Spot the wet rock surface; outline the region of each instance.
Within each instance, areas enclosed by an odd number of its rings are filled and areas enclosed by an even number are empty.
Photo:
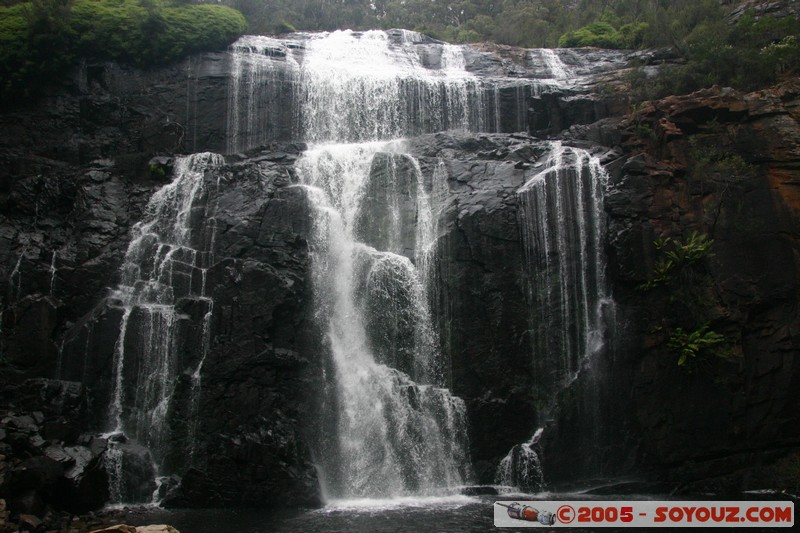
[[[619,82],[630,55],[585,49],[560,56],[582,79],[532,101],[528,123],[502,114],[503,131],[530,129],[533,134],[435,134],[409,139],[408,146],[429,181],[441,164],[447,193],[438,202],[437,291],[433,308],[448,362],[446,384],[467,403],[472,460],[479,483],[492,483],[501,457],[543,425],[542,458],[545,480],[555,484],[600,476],[644,475],[660,487],[715,490],[768,487],[797,453],[800,378],[798,333],[799,179],[798,87],[795,82],[748,96],[720,88],[650,104],[624,120],[625,98],[601,86]],[[123,310],[108,294],[116,285],[131,231],[152,194],[170,180],[175,155],[198,150],[224,150],[229,56],[207,53],[170,68],[144,73],[109,64],[89,64],[34,108],[3,113],[0,122],[0,279],[8,280],[2,298],[2,420],[0,424],[0,488],[14,517],[27,514],[41,520],[61,509],[85,512],[107,502],[106,441],[97,435],[107,430],[113,357]],[[321,498],[310,450],[320,423],[317,395],[328,367],[317,350],[309,275],[310,208],[293,166],[306,146],[282,141],[227,158],[224,166],[205,177],[217,206],[215,260],[205,274],[206,291],[214,303],[207,356],[202,365],[200,393],[193,376],[200,355],[189,348],[203,334],[204,303],[190,298],[180,303],[175,396],[166,464],[172,477],[160,487],[165,506],[316,506]],[[582,367],[575,382],[555,398],[558,408],[545,420],[536,365],[531,356],[526,259],[520,228],[517,189],[542,168],[551,147],[543,137],[555,137],[599,155],[613,178],[606,196],[608,273],[619,307],[616,324],[623,330],[609,356]],[[733,341],[739,358],[690,375],[679,368],[654,324],[674,310],[666,295],[646,296],[636,288],[650,279],[657,259],[652,243],[660,236],[685,237],[692,229],[707,233],[716,243],[708,267],[713,289],[708,323]],[[467,69],[478,75],[540,79],[551,75],[526,51],[488,45],[466,55]],[[510,88],[499,94],[505,110],[521,95]],[[422,42],[430,67],[441,61],[431,43]],[[639,62],[670,61],[669,52],[654,52]],[[403,207],[403,219],[415,220],[411,198]],[[186,423],[196,408],[196,426]],[[414,249],[411,231],[405,248]]]
[[[798,376],[798,261],[800,212],[796,187],[800,140],[797,80],[749,95],[717,87],[648,104],[620,125],[627,159],[617,165],[607,198],[609,263],[625,337],[616,359],[596,361],[560,399],[561,412],[546,436],[544,466],[553,481],[593,471],[597,477],[631,473],[670,483],[674,490],[693,492],[795,487],[790,475],[775,475],[775,465],[794,457],[800,441],[796,428],[800,397],[797,393]],[[643,290],[642,286],[653,278],[659,256],[654,241],[664,237],[684,239],[694,230],[715,240],[698,282],[683,281],[700,303],[676,301],[661,289]],[[678,356],[668,348],[670,327],[695,328],[690,317],[700,307],[707,326],[727,338],[729,359],[710,357],[691,373],[678,366]],[[585,434],[586,419],[599,416],[606,437]],[[599,376],[604,384],[599,405],[588,399],[597,397],[589,382]]]

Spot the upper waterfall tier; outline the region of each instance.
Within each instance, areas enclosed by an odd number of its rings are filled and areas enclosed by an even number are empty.
[[[510,132],[528,130],[528,101],[531,96],[575,86],[593,68],[580,55],[567,50],[529,50],[512,62],[493,51],[480,50],[471,46],[446,44],[406,30],[376,31],[363,32],[339,31],[331,33],[296,33],[281,39],[259,36],[244,36],[231,46],[232,65],[228,96],[227,151],[234,152],[249,149],[286,136],[309,142],[360,142],[390,139],[448,130],[484,132]]]

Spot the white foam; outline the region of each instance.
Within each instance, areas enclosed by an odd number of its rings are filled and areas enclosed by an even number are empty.
[[[412,496],[382,499],[372,499],[368,498],[358,499],[332,500],[328,502],[326,506],[317,512],[325,513],[345,511],[352,512],[370,512],[409,508],[448,509],[457,508],[482,501],[478,498],[462,495],[451,495],[447,496]]]

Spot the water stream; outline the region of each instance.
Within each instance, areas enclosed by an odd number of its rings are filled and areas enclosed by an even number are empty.
[[[336,370],[336,410],[329,414],[336,420],[337,441],[322,462],[326,493],[332,498],[373,497],[394,497],[412,494],[427,494],[463,484],[469,474],[465,404],[442,386],[440,353],[428,308],[426,290],[411,259],[396,252],[402,250],[403,216],[395,202],[384,203],[383,233],[374,225],[358,226],[359,217],[372,214],[362,211],[373,177],[388,174],[390,190],[401,182],[396,173],[398,165],[413,174],[405,180],[424,205],[427,195],[417,190],[422,179],[414,179],[419,168],[410,156],[397,152],[403,145],[397,142],[377,142],[351,145],[328,145],[307,151],[297,166],[314,207],[315,233],[312,243],[313,282],[319,325],[327,331],[327,342]],[[382,251],[362,242],[371,237],[382,243]],[[419,240],[415,246],[423,255],[432,243]],[[375,167],[385,166],[388,173],[375,172]]]
[[[141,493],[132,493],[122,474],[130,455],[149,456],[156,476],[163,458],[169,453],[171,424],[168,419],[177,375],[176,333],[179,321],[185,318],[180,307],[190,300],[206,307],[206,314],[211,312],[213,303],[205,294],[205,273],[211,254],[205,239],[207,220],[203,200],[206,194],[205,172],[224,163],[222,156],[210,153],[200,153],[176,160],[173,181],[156,192],[148,202],[143,220],[136,224],[121,269],[121,281],[111,298],[122,311],[118,336],[114,346],[111,395],[107,425],[111,448],[106,454],[112,503],[141,501]],[[146,447],[147,453],[139,448],[125,449],[133,445]]]
[[[445,130],[494,131],[501,129],[498,82],[470,74],[462,46],[438,44],[434,60],[419,51],[423,37],[413,32],[338,32],[303,36],[302,40],[247,36],[232,45],[227,128],[227,151],[237,152],[264,145],[286,130],[310,145],[294,166],[312,208],[313,232],[309,240],[315,320],[333,374],[324,376],[326,433],[320,436],[315,452],[323,493],[331,500],[451,496],[472,479],[465,403],[449,391],[450,361],[434,323],[431,302],[440,302],[436,263],[440,209],[449,194],[446,165],[423,166],[409,151],[402,137]],[[214,302],[206,290],[206,272],[214,260],[215,212],[206,172],[225,163],[221,155],[203,153],[177,159],[173,181],[153,194],[142,221],[136,224],[121,270],[121,282],[110,299],[121,314],[114,351],[106,436],[112,441],[106,467],[112,478],[112,502],[142,501],[124,481],[127,456],[145,457],[155,476],[161,475],[166,458],[182,452],[171,449],[176,384],[180,371],[189,376],[188,420],[183,421],[188,442],[194,441],[203,365],[209,350]],[[543,387],[543,395],[562,385],[599,341],[602,302],[607,298],[600,246],[603,174],[598,162],[584,151],[553,143],[546,169],[532,173],[517,193],[530,279],[531,341],[535,368],[544,371],[553,387]],[[176,336],[192,305],[202,308],[195,366],[187,370],[176,368]],[[541,476],[532,442],[517,446],[499,469],[509,475],[499,481],[535,485],[525,476]],[[523,110],[528,96],[573,74],[550,50],[541,53],[553,79],[514,85],[513,101]],[[519,114],[511,128],[525,129]],[[182,450],[191,462],[192,450]]]

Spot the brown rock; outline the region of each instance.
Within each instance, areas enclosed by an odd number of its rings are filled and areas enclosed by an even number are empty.
[[[160,525],[154,525],[140,526],[135,529],[136,533],[180,533],[179,531],[171,526],[162,524]]]
[[[121,524],[116,524],[118,525],[109,526],[102,529],[90,531],[90,533],[137,533],[137,528],[132,526]]]
[[[122,524],[118,524],[104,528],[105,529],[95,530],[89,533],[180,533],[178,530],[171,526],[162,524],[141,526],[136,527]]]
[[[19,528],[22,530],[28,529],[33,530],[37,529],[42,524],[42,520],[37,517],[33,515],[25,514],[20,514],[18,520]]]

